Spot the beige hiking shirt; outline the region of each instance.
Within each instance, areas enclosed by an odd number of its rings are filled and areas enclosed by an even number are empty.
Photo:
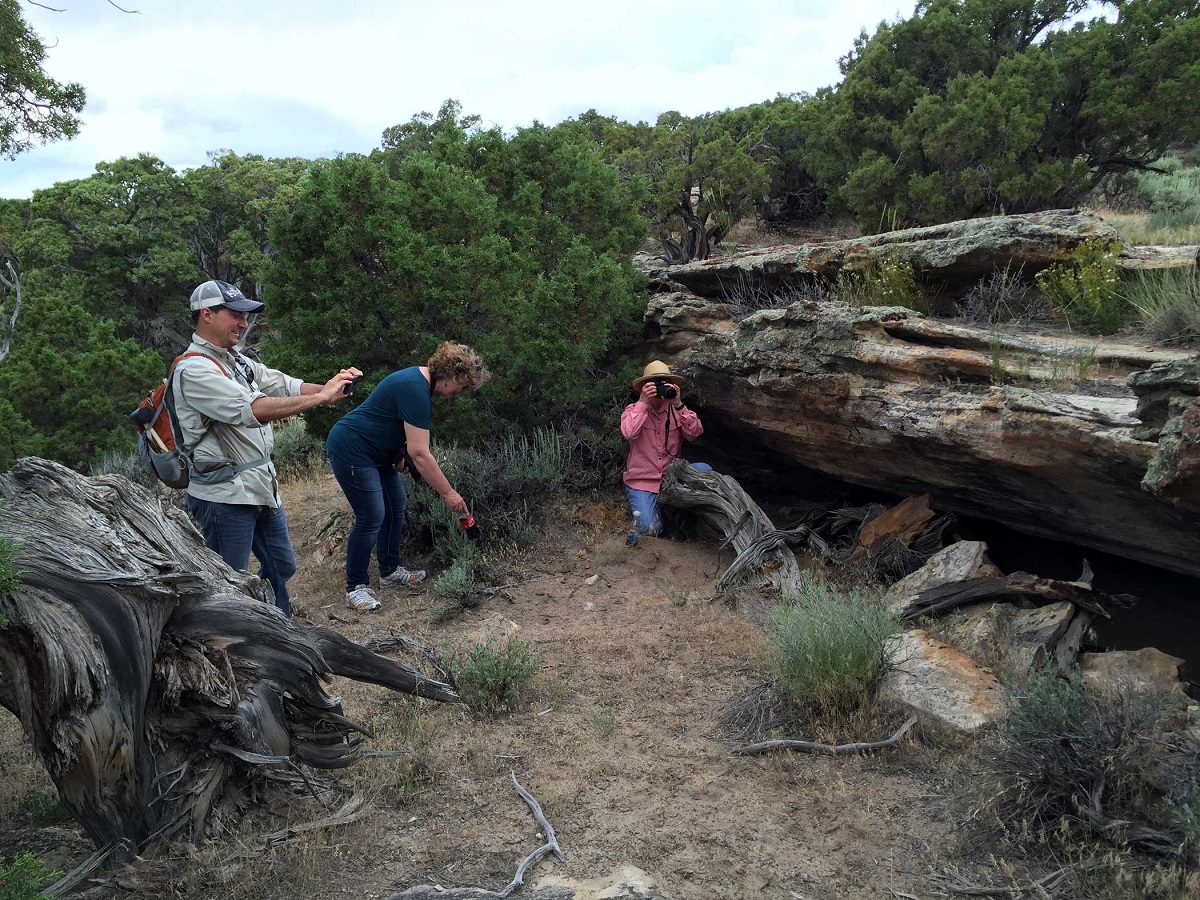
[[[176,366],[173,379],[176,418],[184,439],[184,444],[197,468],[205,469],[224,461],[241,463],[265,457],[268,461],[240,472],[229,481],[218,484],[199,484],[193,478],[188,487],[189,495],[214,502],[279,507],[276,472],[270,458],[273,448],[272,424],[259,422],[253,414],[252,403],[261,396],[282,397],[300,395],[302,381],[210,343],[194,333],[188,353],[202,353],[220,361],[228,376],[209,359],[193,357],[183,360]]]

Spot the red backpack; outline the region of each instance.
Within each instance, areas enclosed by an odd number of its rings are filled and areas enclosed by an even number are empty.
[[[233,378],[229,371],[214,357],[198,352],[189,352],[180,355],[171,363],[164,382],[148,393],[130,416],[138,435],[138,455],[152,474],[164,483],[173,488],[187,488],[189,481],[189,460],[181,449],[183,438],[176,421],[175,406],[172,386],[174,370],[181,361],[190,357],[204,357],[212,361],[226,377]]]

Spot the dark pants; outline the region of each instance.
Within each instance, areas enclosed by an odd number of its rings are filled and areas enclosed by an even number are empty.
[[[188,495],[188,505],[200,524],[207,547],[217,553],[232,569],[247,572],[251,551],[262,565],[258,576],[269,582],[274,590],[276,604],[286,616],[291,617],[290,597],[286,583],[296,570],[296,561],[290,541],[285,513],[282,507],[273,509],[263,506],[222,503],[199,499]]]
[[[391,574],[400,564],[400,549],[403,536],[406,505],[406,493],[400,476],[391,465],[373,466],[354,466],[330,456],[332,470],[353,510],[355,521],[347,539],[346,584],[347,593],[360,585],[370,585],[369,566],[372,549],[376,550],[380,576]]]

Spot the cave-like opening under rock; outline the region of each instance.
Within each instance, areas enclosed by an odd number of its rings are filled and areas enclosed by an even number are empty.
[[[959,516],[945,540],[982,540],[988,544],[988,557],[1004,572],[1025,571],[1038,576],[1066,580],[1079,578],[1085,559],[1094,573],[1093,588],[1107,594],[1132,594],[1138,601],[1132,608],[1116,610],[1112,621],[1096,620],[1093,637],[1084,647],[1089,650],[1135,650],[1150,646],[1186,661],[1182,674],[1193,696],[1200,696],[1200,580],[1082,546],[1026,534],[1001,523],[977,517]],[[864,488],[799,465],[715,421],[705,420],[705,436],[684,450],[686,459],[710,463],[715,469],[735,477],[781,528],[798,521],[807,503],[840,502],[847,506],[897,502],[905,496]]]

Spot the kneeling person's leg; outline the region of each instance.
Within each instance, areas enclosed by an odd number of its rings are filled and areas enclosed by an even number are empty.
[[[656,535],[662,530],[662,520],[657,504],[657,493],[633,489],[627,486],[626,489],[631,511],[639,514],[642,532]]]

